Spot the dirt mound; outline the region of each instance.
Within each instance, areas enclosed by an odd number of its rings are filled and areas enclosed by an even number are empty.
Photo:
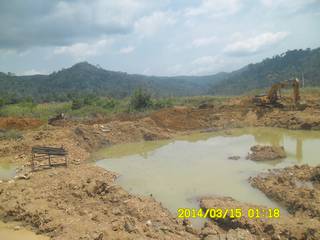
[[[129,194],[120,187],[114,184],[115,174],[93,166],[83,164],[77,167],[62,168],[33,173],[29,180],[18,180],[0,183],[0,216],[8,220],[16,220],[28,223],[39,233],[45,234],[55,239],[150,239],[198,239],[193,235],[187,232],[181,221],[177,221],[172,215],[151,197],[137,197]]]
[[[256,161],[273,160],[287,157],[283,146],[280,147],[276,146],[267,146],[255,145],[250,148],[251,152],[251,153],[248,154],[247,159],[253,160]]]
[[[269,208],[265,206],[239,202],[229,197],[207,197],[201,199],[200,204],[201,208],[205,210],[210,209],[221,209],[225,210],[236,209],[241,209],[242,215],[240,218],[231,217],[230,213],[227,214],[225,218],[213,218],[212,220],[220,227],[229,232],[232,229],[241,229],[249,231],[244,239],[314,239],[319,239],[320,235],[320,222],[314,219],[295,217],[281,213],[279,218],[268,218],[268,214],[264,214],[263,209],[267,213],[269,212]],[[249,218],[248,212],[253,210],[255,215],[258,210],[259,212],[259,217]]]
[[[279,170],[275,170],[265,175],[260,175],[250,179],[251,184],[266,194],[268,197],[281,202],[285,205],[290,213],[298,215],[302,213],[312,218],[316,218],[320,221],[320,185],[319,180],[320,170],[320,166],[316,167],[312,167],[305,165],[300,166],[296,166]]]
[[[38,127],[44,124],[43,122],[37,119],[29,118],[24,118],[6,117],[0,117],[0,129],[17,129],[19,130],[30,129]]]

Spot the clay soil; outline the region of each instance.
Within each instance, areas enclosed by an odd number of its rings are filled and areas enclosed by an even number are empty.
[[[264,176],[260,176],[251,180],[253,185],[262,191],[269,197],[281,202],[287,207],[290,214],[288,218],[283,218],[279,226],[272,222],[253,222],[229,224],[227,227],[216,221],[209,221],[200,229],[193,228],[188,221],[181,221],[151,197],[142,197],[129,194],[114,182],[116,174],[87,163],[90,154],[101,147],[128,142],[147,141],[172,138],[177,135],[198,131],[212,131],[239,127],[260,126],[278,127],[292,129],[305,129],[320,130],[320,115],[319,98],[308,98],[308,107],[302,111],[284,109],[260,108],[252,105],[248,97],[232,99],[218,105],[198,108],[176,107],[161,110],[142,117],[121,117],[102,122],[60,124],[50,125],[43,123],[35,123],[33,119],[0,118],[0,129],[17,128],[22,131],[23,138],[16,140],[0,140],[0,161],[10,161],[20,166],[21,170],[16,179],[0,182],[0,217],[4,220],[17,220],[39,233],[50,236],[55,239],[208,239],[318,239],[319,233],[314,226],[319,226],[319,208],[320,204],[318,168],[304,166],[302,170],[298,167]],[[62,167],[38,170],[29,174],[31,156],[30,151],[33,145],[62,146],[69,152],[69,168]],[[300,176],[296,181],[312,183],[313,189],[305,189],[303,183],[297,187],[290,187],[296,173]],[[202,202],[202,207],[215,206],[212,202]]]

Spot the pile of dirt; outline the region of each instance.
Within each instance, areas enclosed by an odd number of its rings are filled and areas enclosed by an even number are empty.
[[[307,165],[303,165],[301,166],[297,166],[271,171],[267,174],[262,174],[252,178],[250,178],[251,185],[257,188],[266,194],[270,198],[280,202],[285,205],[287,209],[291,214],[298,215],[302,214],[320,220],[320,180],[320,166],[316,167],[311,167]]]
[[[248,231],[246,235],[243,239],[313,239],[320,239],[320,222],[317,220],[304,217],[295,217],[281,213],[279,218],[274,217],[270,218],[268,216],[269,212],[269,208],[265,206],[239,202],[229,197],[206,197],[201,199],[200,204],[201,208],[205,211],[208,209],[220,209],[229,211],[225,218],[213,218],[212,220],[220,227],[227,231],[234,229],[241,229],[245,231]],[[242,214],[242,218],[236,218],[230,214],[232,209],[241,209]],[[259,210],[259,217],[249,218],[249,209],[254,211],[254,215]]]
[[[286,156],[286,154],[283,146],[267,146],[255,145],[250,148],[251,152],[251,153],[248,154],[247,159],[249,159],[255,161],[273,160],[278,159],[285,158]]]
[[[38,233],[47,235],[55,239],[144,239],[148,238],[159,239],[198,239],[195,235],[187,232],[182,222],[175,219],[169,211],[165,209],[151,197],[137,197],[129,194],[120,187],[114,184],[115,174],[93,166],[83,164],[77,167],[53,169],[33,173],[29,180],[12,180],[0,184],[0,217],[6,220],[24,221],[33,227]]]
[[[25,118],[7,117],[0,117],[0,129],[15,129],[22,130],[36,128],[44,124],[45,123],[37,119],[29,118]]]

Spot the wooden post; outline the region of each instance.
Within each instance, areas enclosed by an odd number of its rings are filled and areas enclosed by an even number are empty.
[[[49,161],[49,165],[51,168],[51,159],[50,154],[48,154]]]
[[[31,162],[32,166],[32,171],[36,170],[35,169],[35,167],[34,160],[35,156],[33,155],[35,155],[33,152],[32,157],[32,164]]]

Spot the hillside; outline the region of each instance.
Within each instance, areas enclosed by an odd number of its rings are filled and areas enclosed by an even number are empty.
[[[298,77],[300,80],[303,72],[305,82],[305,86],[320,86],[320,48],[315,49],[297,50],[288,51],[285,53],[266,59],[259,63],[254,64],[250,64],[241,69],[228,74],[224,80],[217,83],[211,89],[210,93],[216,95],[233,95],[240,94],[255,89],[259,89],[269,87],[272,83],[282,81],[294,77]]]
[[[47,75],[21,76],[10,76],[2,73],[0,76],[0,94],[14,96],[18,98],[27,97],[31,97],[38,101],[46,101],[57,100],[61,101],[69,99],[70,95],[81,94],[93,94],[101,96],[108,96],[118,98],[122,98],[131,95],[134,90],[138,88],[142,88],[147,90],[157,97],[178,96],[187,96],[208,94],[208,87],[212,82],[220,80],[225,74],[219,74],[210,76],[194,77],[187,76],[185,77],[166,77],[146,76],[133,74],[129,74],[122,72],[108,71],[85,62],[81,62],[67,69]]]
[[[208,95],[232,95],[241,94],[250,90],[264,88],[269,86],[273,83],[294,77],[300,77],[303,71],[306,86],[320,86],[320,48],[315,49],[297,50],[288,51],[283,54],[268,58],[259,63],[254,64],[250,64],[239,70],[229,73],[219,73],[214,75],[204,76],[189,76],[167,77],[148,76],[133,74],[129,74],[122,72],[109,71],[85,62],[78,63],[71,67],[48,75],[16,76],[9,74],[0,73],[0,98],[9,99],[13,102],[22,98],[31,98],[36,101],[40,102],[55,101],[64,101],[69,100],[76,95],[82,95],[93,94],[97,96],[108,96],[118,98],[130,96],[135,89],[140,88],[146,89],[156,97]]]

